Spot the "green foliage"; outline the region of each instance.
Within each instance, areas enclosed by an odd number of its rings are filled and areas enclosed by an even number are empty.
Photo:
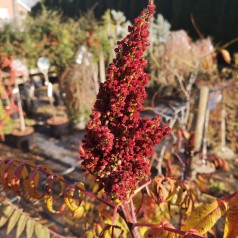
[[[20,31],[14,27],[15,26],[11,24],[7,24],[4,28],[0,35],[0,55],[4,54],[8,57],[15,57],[15,58],[20,56],[22,58],[28,57],[28,52],[27,47],[29,46],[30,40],[28,34],[23,33],[25,32]]]
[[[70,26],[66,27],[61,21],[60,16],[54,12],[43,11],[42,14],[35,19],[29,18],[26,24],[26,30],[29,34],[33,43],[32,47],[34,50],[34,54],[32,58],[36,61],[37,57],[42,56],[48,57],[51,63],[59,67],[65,66],[70,59],[74,56],[74,50],[72,46],[72,41],[70,38],[70,31],[69,33]]]
[[[29,67],[35,67],[37,59],[41,56],[49,58],[51,64],[57,66],[59,70],[63,70],[67,64],[75,55],[75,53],[86,37],[85,33],[81,29],[82,21],[77,22],[73,20],[65,21],[63,23],[61,16],[57,13],[44,10],[41,14],[35,18],[31,17],[27,18],[24,24],[24,30],[15,29],[13,25],[7,25],[2,32],[0,36],[0,45],[5,45],[1,49],[0,54],[11,58],[24,59]]]
[[[199,38],[199,37],[191,21],[191,15],[193,15],[198,27],[205,36],[213,36],[216,43],[221,42],[225,43],[237,37],[238,29],[233,27],[237,24],[237,12],[238,2],[234,0],[233,1],[215,0],[207,2],[206,0],[193,0],[195,1],[179,0],[175,1],[171,0],[154,0],[157,7],[157,11],[172,23],[173,30],[184,29],[194,38]],[[95,15],[99,20],[107,8],[114,9],[124,12],[128,19],[132,19],[137,16],[141,9],[145,8],[147,1],[145,0],[116,0],[100,0],[100,4],[97,4],[98,1],[94,0],[80,0],[64,1],[44,0],[43,4],[39,3],[33,9],[33,14],[39,13],[43,9],[42,5],[48,9],[61,11],[64,16],[76,18],[80,16],[80,13],[85,12],[90,9],[96,4],[95,11]],[[232,45],[231,48],[235,51],[237,48],[237,42],[236,45]],[[217,27],[213,28],[215,24]]]
[[[57,11],[47,11],[44,7],[42,12],[35,17],[28,17],[24,23],[23,31],[15,28],[14,26],[10,24],[5,26],[0,36],[0,45],[5,47],[0,47],[0,55],[4,55],[11,59],[21,59],[25,61],[29,67],[35,67],[37,60],[40,56],[46,57],[50,60],[51,64],[57,66],[57,67],[61,73],[71,60],[75,59],[75,54],[78,50],[80,46],[84,45],[88,46],[88,48],[94,55],[95,59],[97,59],[99,49],[103,50],[106,59],[111,55],[113,47],[106,29],[108,22],[104,19],[101,21],[96,21],[91,11],[76,21],[73,19],[64,19]],[[115,23],[111,22],[111,28],[115,28]],[[116,36],[114,36],[114,41],[117,41]]]

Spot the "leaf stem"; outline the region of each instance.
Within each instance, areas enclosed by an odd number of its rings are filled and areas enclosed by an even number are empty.
[[[225,201],[227,201],[225,202],[229,201],[233,198],[238,195],[238,191],[234,193],[225,197],[224,197],[220,200]]]
[[[125,204],[121,205],[121,208],[125,218],[125,221],[133,238],[141,238],[141,236],[138,230],[138,227],[135,226],[136,223],[134,223],[132,215],[128,206],[128,204],[124,203]],[[133,208],[134,210],[134,205]]]

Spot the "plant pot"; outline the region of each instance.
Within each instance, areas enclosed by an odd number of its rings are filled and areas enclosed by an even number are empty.
[[[50,136],[50,134],[49,125],[46,124],[42,122],[39,123],[39,122],[35,124],[34,127],[35,132],[46,135],[46,136]]]
[[[14,113],[13,111],[10,115],[10,118],[13,119],[18,119],[19,118],[19,114],[16,110]]]
[[[59,91],[55,91],[53,94],[54,100],[54,105],[56,106],[60,106],[64,105],[64,103],[61,95]]]
[[[35,92],[35,96],[39,98],[48,98],[47,91],[47,86],[43,85],[44,86],[41,86],[37,88],[36,88]]]
[[[19,129],[14,129],[12,133],[12,140],[13,144],[15,147],[24,151],[29,151],[34,143],[34,131],[33,127],[25,127],[27,128],[23,131],[22,131]]]
[[[37,101],[32,99],[23,99],[22,101],[23,109],[26,113],[29,116],[35,115],[34,114],[37,110],[38,104],[37,106]]]
[[[51,136],[58,138],[60,138],[64,135],[68,134],[69,130],[69,123],[67,118],[66,117],[56,116],[57,117],[53,117],[47,120],[47,124],[50,126]]]

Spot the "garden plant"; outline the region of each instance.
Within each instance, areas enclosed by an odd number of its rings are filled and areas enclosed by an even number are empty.
[[[150,46],[149,39],[149,23],[154,13],[155,7],[151,0],[149,0],[148,6],[134,21],[134,25],[128,27],[129,33],[123,40],[117,42],[115,50],[115,57],[107,69],[105,82],[101,83],[94,107],[86,129],[86,134],[80,146],[80,164],[85,171],[87,181],[72,184],[64,179],[62,175],[53,172],[51,168],[43,165],[38,165],[31,161],[12,158],[5,158],[0,161],[0,183],[4,191],[11,191],[18,196],[35,201],[43,199],[49,211],[57,215],[71,216],[71,223],[78,224],[78,232],[77,237],[108,237],[187,238],[206,238],[221,217],[225,219],[223,238],[237,238],[238,230],[237,222],[238,218],[238,192],[219,199],[214,197],[204,197],[196,186],[194,182],[186,177],[176,176],[167,166],[167,171],[154,177],[151,173],[150,157],[154,155],[153,146],[159,143],[170,134],[170,128],[162,123],[162,119],[158,116],[152,119],[140,118],[140,113],[143,109],[143,104],[146,97],[145,89],[150,76],[144,71],[147,65],[144,55],[145,50]],[[7,224],[7,234],[16,226],[16,238],[20,236],[25,231],[28,238],[32,237],[34,232],[38,238],[53,237],[63,237],[39,221],[33,218],[14,205],[9,201],[3,200],[0,207],[0,226]],[[191,142],[188,147],[188,156],[192,156],[193,146]],[[180,158],[184,173],[187,167]]]
[[[27,76],[24,73],[17,70],[12,60],[4,56],[1,56],[1,72],[0,70],[1,78],[0,84],[1,90],[1,100],[3,113],[2,115],[2,123],[6,129],[7,126],[8,130],[4,133],[12,134],[15,140],[15,144],[19,149],[24,147],[28,149],[29,142],[28,137],[32,139],[34,128],[26,126],[25,119],[25,114],[23,110],[20,92],[19,87],[19,80],[18,82],[19,77],[23,78]],[[15,121],[10,118],[16,116],[17,117]],[[22,145],[26,142],[26,138],[28,141],[25,146]],[[11,122],[12,127],[9,127]],[[17,78],[18,75],[18,80]]]

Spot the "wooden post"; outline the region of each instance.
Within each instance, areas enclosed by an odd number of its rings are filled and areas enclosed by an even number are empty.
[[[222,149],[226,147],[226,123],[225,118],[226,120],[226,115],[225,106],[223,102],[222,104],[222,113],[221,128],[221,143]]]
[[[23,113],[22,105],[21,101],[19,88],[17,84],[16,86],[17,94],[17,104],[19,112],[20,125],[20,129],[21,131],[25,131],[26,127]]]
[[[104,83],[106,79],[105,72],[105,63],[104,54],[102,49],[100,49],[99,52],[99,64],[100,78],[100,82],[103,83]]]
[[[93,78],[95,89],[95,94],[97,95],[99,91],[99,87],[98,74],[98,65],[96,63],[92,62],[92,70]]]
[[[209,92],[209,88],[207,86],[203,86],[200,90],[199,105],[197,118],[195,132],[195,140],[194,151],[196,152],[200,150],[202,142],[204,130],[205,121],[206,117],[206,113],[208,101]]]

